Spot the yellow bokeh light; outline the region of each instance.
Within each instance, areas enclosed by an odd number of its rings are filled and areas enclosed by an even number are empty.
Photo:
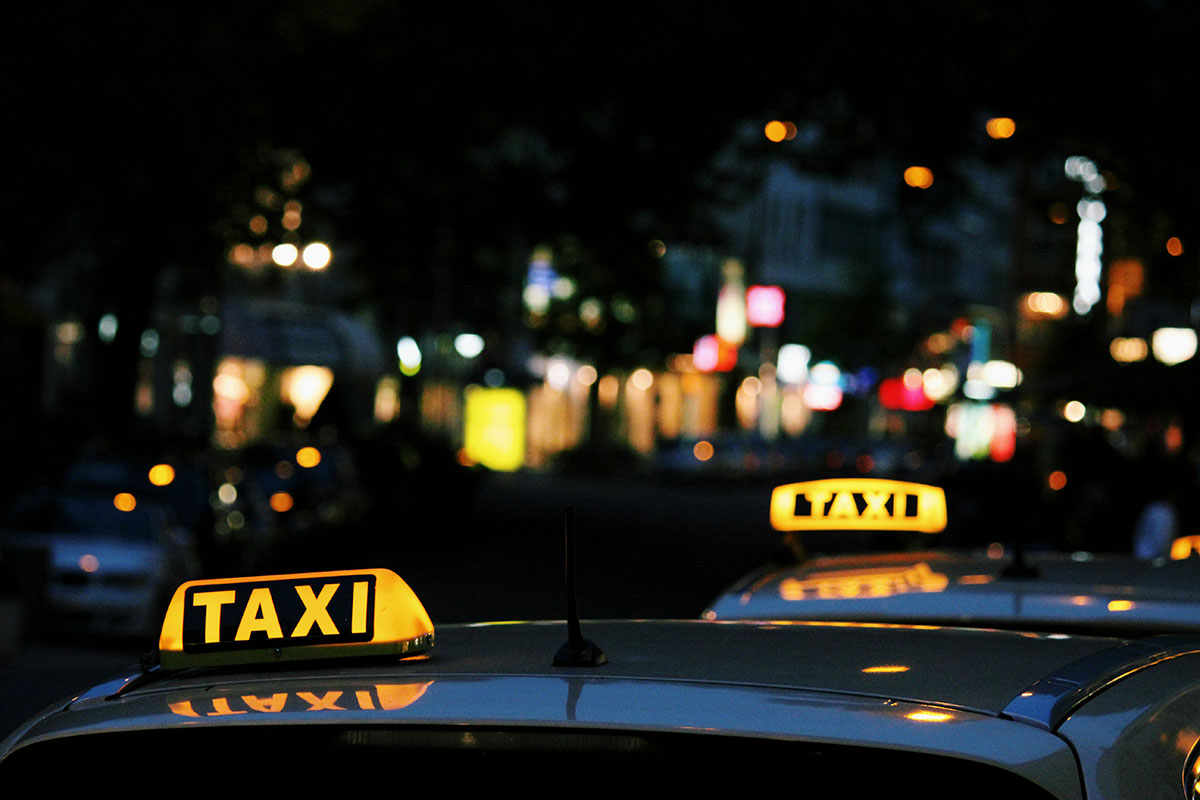
[[[136,498],[131,493],[123,492],[114,496],[113,503],[114,507],[123,512],[129,512],[135,509],[137,504]]]
[[[987,135],[994,139],[1007,139],[1014,135],[1015,131],[1015,122],[1011,119],[1002,117],[989,119],[986,124]]]
[[[1179,256],[1183,254],[1184,250],[1182,241],[1177,237],[1171,237],[1166,244],[1166,249],[1169,255],[1174,256]]]
[[[787,136],[787,127],[783,122],[776,120],[772,120],[764,127],[764,134],[770,141],[778,143],[784,141]]]
[[[923,189],[929,188],[933,182],[933,174],[931,170],[922,166],[910,166],[904,170],[904,182],[911,187]]]
[[[311,468],[317,466],[321,460],[321,456],[320,452],[316,447],[306,446],[297,451],[296,456],[296,462],[300,467]]]
[[[710,460],[713,456],[715,451],[713,446],[708,440],[701,440],[694,445],[693,450],[693,454],[696,459],[702,462]]]
[[[148,476],[150,483],[156,486],[166,486],[172,483],[175,477],[175,470],[171,465],[163,463],[154,465],[149,471]]]
[[[1134,607],[1133,601],[1125,600],[1111,600],[1107,606],[1108,610],[1112,612],[1118,612],[1130,610]]]

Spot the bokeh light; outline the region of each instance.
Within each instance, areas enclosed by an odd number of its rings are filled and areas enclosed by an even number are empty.
[[[933,174],[931,170],[922,166],[910,166],[904,170],[904,180],[907,185],[914,188],[925,189],[930,188],[933,183]]]

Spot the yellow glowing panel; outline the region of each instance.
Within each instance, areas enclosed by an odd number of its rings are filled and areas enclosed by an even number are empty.
[[[947,521],[944,491],[940,487],[882,479],[852,478],[819,480],[777,486],[772,493],[770,516],[772,527],[781,531],[824,530],[902,530],[935,533],[944,529]]]
[[[905,715],[908,719],[921,722],[944,722],[952,720],[954,718],[952,714],[943,712],[923,711],[918,711]]]
[[[866,674],[894,674],[908,672],[910,667],[902,665],[880,665],[865,668],[860,671]]]
[[[526,431],[526,408],[524,395],[516,389],[473,387],[466,392],[464,419],[464,451],[469,460],[496,471],[514,471],[524,464]]]
[[[412,655],[431,649],[435,630],[422,604],[405,582],[389,569],[362,570],[193,581],[182,584],[174,594],[163,622],[159,646],[163,668],[273,662],[354,656]]]

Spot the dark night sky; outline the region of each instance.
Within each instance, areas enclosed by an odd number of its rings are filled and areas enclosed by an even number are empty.
[[[595,236],[622,228],[644,206],[652,209],[663,236],[686,234],[695,174],[740,119],[819,118],[840,97],[876,142],[917,157],[942,156],[965,147],[971,116],[981,109],[1014,116],[1030,149],[1075,144],[1175,217],[1195,218],[1196,170],[1185,168],[1192,139],[1186,117],[1196,98],[1188,60],[1196,29],[1194,4],[1169,0],[1104,5],[1076,3],[851,2],[801,5],[785,16],[778,5],[669,2],[564,10],[559,5],[501,1],[468,11],[371,0],[337,3],[306,0],[288,3],[211,2],[186,10],[141,4],[41,3],[6,28],[1,75],[7,122],[6,179],[1,189],[3,268],[26,278],[72,243],[65,231],[76,225],[120,250],[146,238],[200,264],[221,252],[218,223],[249,178],[263,147],[298,147],[314,166],[317,181],[352,189],[357,203],[341,222],[345,235],[378,240],[377,253],[465,262],[464,248],[448,256],[445,239],[484,238],[570,227]],[[485,185],[471,156],[516,128],[537,131],[550,148],[550,160],[525,164],[515,189],[506,173]],[[564,182],[566,200],[522,203],[522,192],[540,193],[554,180]],[[407,251],[389,251],[384,239],[406,242]]]

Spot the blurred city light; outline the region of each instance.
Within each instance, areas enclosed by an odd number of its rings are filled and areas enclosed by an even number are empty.
[[[1068,178],[1082,183],[1085,189],[1085,195],[1076,206],[1079,223],[1077,231],[1075,270],[1076,284],[1072,306],[1078,315],[1086,315],[1101,298],[1101,258],[1103,251],[1103,236],[1100,223],[1105,219],[1108,210],[1098,196],[1106,189],[1106,183],[1097,166],[1089,158],[1074,156],[1066,160],[1064,170]]]
[[[1015,453],[1017,426],[1015,412],[1008,405],[973,402],[962,402],[952,405],[947,411],[945,431],[954,441],[954,453],[961,460],[981,460],[988,459],[995,462],[1010,461]]]
[[[649,390],[654,385],[654,377],[652,372],[645,368],[637,368],[630,376],[629,383],[632,388],[643,391]]]
[[[747,334],[747,318],[746,295],[743,283],[743,265],[735,259],[727,259],[722,267],[723,283],[718,295],[716,319],[716,334],[724,342],[737,346],[744,342]]]
[[[616,376],[610,374],[602,377],[597,383],[597,401],[602,408],[610,409],[615,407],[619,398],[620,382]]]
[[[590,386],[596,383],[598,379],[598,373],[594,366],[588,364],[584,364],[577,370],[576,377],[577,382],[584,386]]]
[[[693,353],[693,364],[697,370],[702,372],[729,371],[737,364],[737,348],[724,341],[720,337],[709,334],[702,337],[695,342]]]
[[[1063,296],[1052,292],[1032,292],[1025,295],[1022,305],[1022,311],[1025,316],[1031,318],[1037,318],[1060,319],[1066,315],[1068,308],[1068,304]]]
[[[304,247],[301,258],[305,266],[312,270],[317,271],[325,269],[330,263],[332,259],[332,254],[330,249],[326,244],[319,242],[313,242]]]
[[[334,378],[332,370],[327,367],[311,365],[286,368],[280,376],[281,397],[295,408],[294,421],[300,427],[307,426],[316,413],[332,386]]]
[[[959,374],[957,369],[952,364],[939,368],[928,368],[922,374],[923,389],[926,395],[937,403],[951,396],[958,387]]]
[[[477,334],[469,333],[463,333],[456,336],[454,340],[454,347],[457,353],[464,358],[471,359],[478,357],[483,352],[484,346],[484,342],[483,337]]]
[[[1007,139],[1014,135],[1015,131],[1015,122],[1009,118],[1002,117],[989,119],[986,123],[985,128],[988,136],[994,139]]]
[[[100,318],[98,324],[98,335],[101,341],[106,343],[110,343],[115,339],[119,325],[117,316],[112,313],[105,313]]]
[[[1169,255],[1174,256],[1181,256],[1184,251],[1183,243],[1179,237],[1171,237],[1166,244],[1166,249]]]
[[[1088,193],[1097,194],[1102,193],[1106,188],[1106,182],[1096,164],[1086,157],[1078,156],[1072,156],[1067,159],[1064,166],[1064,171],[1067,177],[1083,184]]]
[[[524,464],[526,442],[526,403],[524,395],[518,389],[471,387],[466,392],[464,414],[464,452],[468,459],[489,469],[500,471],[515,471]]]
[[[291,494],[284,491],[280,491],[272,494],[269,499],[269,505],[272,510],[281,513],[288,511],[294,506],[294,500]]]
[[[764,130],[764,134],[768,140],[777,143],[795,138],[797,130],[794,123],[787,121],[772,120],[765,125]]]
[[[1122,363],[1131,363],[1143,361],[1149,354],[1149,347],[1144,338],[1136,337],[1119,337],[1112,340],[1109,348],[1111,357],[1116,361]]]
[[[747,288],[746,297],[747,321],[749,325],[757,327],[778,327],[784,321],[785,296],[784,292],[779,286],[766,286],[754,285]]]
[[[218,487],[217,496],[220,503],[227,506],[232,504],[237,500],[238,492],[236,488],[232,483],[227,482]]]
[[[809,373],[809,380],[805,385],[803,391],[804,402],[811,410],[832,411],[840,407],[843,399],[843,391],[841,387],[841,371],[834,363],[827,361],[823,361],[811,366]]]
[[[131,512],[136,508],[137,502],[133,494],[126,492],[122,492],[115,495],[113,500],[113,504],[115,508],[123,512]]]
[[[409,336],[404,336],[398,340],[396,348],[402,374],[410,377],[417,374],[421,370],[422,356],[420,348],[415,339]]]
[[[377,383],[374,401],[373,416],[377,422],[386,423],[393,421],[400,415],[400,388],[399,381],[391,376],[383,376]]]
[[[1086,406],[1080,401],[1073,400],[1066,403],[1063,409],[1063,417],[1067,420],[1071,422],[1077,423],[1082,421],[1086,414]]]
[[[1021,383],[1023,376],[1020,369],[1010,362],[1002,360],[990,360],[983,365],[981,379],[990,386],[997,389],[1007,390],[1013,389]]]
[[[1145,270],[1143,264],[1135,259],[1121,259],[1111,264],[1108,270],[1108,289],[1106,299],[1107,308],[1112,316],[1118,316],[1123,313],[1126,303],[1142,294],[1145,282]]]
[[[1181,363],[1194,357],[1197,351],[1197,334],[1195,330],[1190,328],[1160,328],[1152,333],[1151,344],[1151,350],[1157,360],[1167,365],[1173,365]]]
[[[560,358],[553,358],[548,363],[546,368],[545,379],[547,385],[558,391],[564,391],[569,385],[572,373],[572,368],[570,363],[566,359]]]
[[[153,358],[158,351],[160,343],[160,336],[156,330],[151,328],[143,331],[139,341],[139,350],[142,356],[149,358]]]
[[[175,477],[175,470],[171,465],[163,463],[154,465],[149,471],[148,476],[148,480],[152,485],[161,487],[166,486],[172,483]]]
[[[312,446],[306,446],[299,449],[296,453],[295,458],[296,462],[300,467],[307,468],[313,468],[320,464],[322,457],[320,450]]]
[[[272,248],[271,254],[272,260],[277,266],[286,267],[290,267],[294,265],[299,257],[299,250],[295,245],[288,243],[283,243]]]
[[[914,188],[925,189],[930,188],[933,183],[933,174],[931,170],[922,166],[910,166],[904,170],[904,180],[907,185]]]
[[[811,357],[811,352],[807,346],[796,344],[783,344],[778,350],[776,376],[783,383],[798,385],[804,383],[808,377],[808,369]]]

